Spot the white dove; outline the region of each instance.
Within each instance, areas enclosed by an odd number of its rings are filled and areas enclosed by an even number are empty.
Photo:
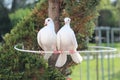
[[[53,20],[51,18],[47,18],[46,20],[45,18],[45,25],[44,23],[45,27],[44,27],[38,32],[37,36],[37,40],[40,47],[45,51],[52,51],[56,50],[56,46],[57,44],[56,39],[56,35],[55,31],[54,24]],[[44,58],[46,60],[50,59],[49,58],[52,54],[53,53],[45,53]]]
[[[76,51],[76,50],[78,46],[74,32],[70,27],[70,23],[71,19],[70,18],[66,18],[64,19],[65,25],[58,31],[57,36],[57,47],[59,51],[72,51],[76,53],[71,53],[67,54],[69,53],[63,53],[65,52],[61,53],[60,54],[56,62],[55,66],[57,67],[61,67],[66,63],[67,59],[67,55],[70,55],[72,59],[75,63],[81,63],[81,62],[83,59],[79,53],[77,52]]]

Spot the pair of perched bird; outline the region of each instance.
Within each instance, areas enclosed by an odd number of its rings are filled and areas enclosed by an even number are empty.
[[[71,19],[67,17],[64,20],[65,24],[57,33],[56,35],[55,30],[55,29],[53,20],[50,18],[45,19],[45,27],[44,27],[39,31],[37,35],[37,39],[38,43],[43,50],[46,51],[55,51],[55,50],[59,51],[63,51],[63,52],[62,54],[61,52],[56,62],[55,66],[57,67],[61,67],[66,63],[67,59],[67,55],[70,55],[72,59],[75,63],[81,63],[82,59],[81,55],[80,55],[76,50],[78,46],[75,35],[73,30],[71,29],[70,24]],[[48,60],[49,58],[52,54],[53,53],[45,53],[44,58],[44,59]],[[68,53],[70,54],[64,52],[65,51],[71,51],[71,53]]]

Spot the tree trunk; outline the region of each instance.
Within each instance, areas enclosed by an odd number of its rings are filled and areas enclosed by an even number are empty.
[[[60,13],[60,0],[48,0],[48,6],[49,4],[48,12],[48,16],[53,19],[53,20],[55,24],[55,31],[57,32],[59,29],[60,25],[59,21]]]
[[[16,8],[16,0],[13,0],[12,5],[12,12],[14,12]]]
[[[53,19],[55,26],[55,28],[56,34],[59,29],[60,25],[59,21],[60,13],[60,7],[59,0],[48,0],[48,6],[49,4],[48,11],[48,16]],[[48,62],[49,66],[55,67],[55,64],[57,59],[59,55],[60,54],[54,54],[49,58]]]
[[[62,5],[63,0],[48,0],[49,7],[48,10],[48,16],[53,19],[53,20],[55,24],[55,31],[57,32],[59,30],[60,26],[60,22],[59,17],[60,19],[60,13],[62,13],[61,10],[62,12],[61,8],[66,6],[64,5]],[[66,73],[66,69],[67,69],[72,65],[74,65],[74,62],[72,61],[73,60],[68,57],[67,61],[65,65],[62,67],[57,69],[64,75],[67,76],[67,74],[68,74],[70,73]],[[48,63],[50,67],[55,67],[56,60],[58,59],[59,54],[54,54],[49,58]]]

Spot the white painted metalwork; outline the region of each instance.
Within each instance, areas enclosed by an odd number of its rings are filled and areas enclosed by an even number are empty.
[[[103,46],[89,46],[90,49],[94,49],[94,50],[81,50],[81,51],[76,51],[80,53],[97,53],[97,52],[107,52],[108,53],[108,52],[115,52],[116,51],[116,48],[112,48],[112,47],[103,47]],[[29,53],[41,54],[41,53],[63,53],[64,52],[64,53],[72,53],[73,51],[70,50],[70,51],[35,51],[35,50],[26,50],[23,48],[23,49],[18,48],[18,45],[16,45],[14,47],[15,50],[17,50],[17,51],[21,51],[21,52],[29,52]],[[96,50],[95,50],[96,49]]]

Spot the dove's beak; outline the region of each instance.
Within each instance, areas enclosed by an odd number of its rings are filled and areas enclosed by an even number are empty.
[[[44,26],[47,26],[47,23],[45,21]]]
[[[66,24],[67,24],[67,22],[63,22]]]

